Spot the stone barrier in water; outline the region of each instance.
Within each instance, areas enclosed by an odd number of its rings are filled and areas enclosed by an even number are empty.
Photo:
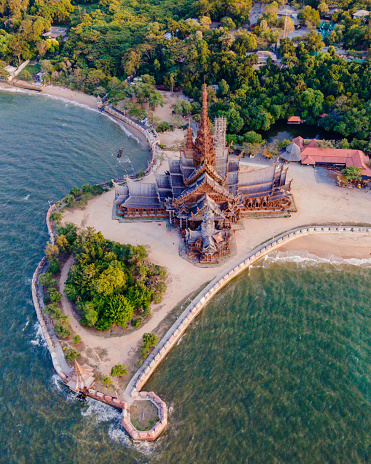
[[[134,390],[138,391],[148,380],[162,360],[163,360],[177,340],[181,337],[186,329],[211,298],[227,283],[261,257],[268,252],[279,247],[284,243],[288,242],[294,239],[299,235],[307,235],[316,233],[333,232],[339,232],[339,227],[323,226],[299,228],[287,232],[272,240],[266,245],[249,254],[248,258],[212,282],[209,286],[196,297],[196,300],[200,299],[197,304],[192,303],[188,306],[180,317],[173,325],[166,334],[158,346],[147,359],[137,373],[137,380],[134,385]],[[369,228],[342,228],[342,232],[351,231],[358,233],[370,233]],[[164,402],[164,409],[166,407]]]
[[[138,392],[149,379],[157,367],[194,319],[213,296],[232,279],[264,255],[277,248],[283,243],[293,240],[299,235],[308,235],[317,233],[336,232],[371,233],[370,228],[362,228],[331,226],[311,226],[291,230],[277,237],[264,246],[259,247],[248,255],[246,259],[233,268],[212,281],[195,299],[197,303],[192,302],[168,331],[155,349],[130,381],[126,391],[129,396],[134,399],[150,400],[158,409],[159,420],[150,431],[138,431],[131,423],[129,406],[118,399],[94,390],[88,389],[88,396],[122,410],[122,426],[133,440],[154,440],[162,433],[167,424],[168,418],[167,405],[154,392]],[[50,353],[55,370],[65,383],[67,377],[60,365],[53,341],[48,332],[39,302],[36,285],[46,262],[46,257],[44,257],[35,271],[32,280],[32,296],[34,305],[44,338]],[[55,234],[50,217],[56,205],[49,207],[47,215],[47,225],[51,243],[55,244]]]

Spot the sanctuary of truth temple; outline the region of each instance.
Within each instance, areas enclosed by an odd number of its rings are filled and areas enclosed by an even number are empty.
[[[125,186],[116,186],[115,202],[117,206],[117,215],[129,218],[152,218],[167,217],[173,225],[179,229],[184,239],[188,256],[196,259],[203,263],[217,263],[221,257],[230,253],[235,224],[242,218],[254,214],[275,214],[284,212],[290,208],[292,203],[290,194],[291,182],[286,183],[287,167],[277,162],[268,167],[252,170],[245,170],[241,164],[239,156],[229,154],[229,149],[226,145],[226,118],[216,118],[214,122],[215,131],[213,136],[207,110],[207,89],[204,83],[202,94],[202,113],[195,141],[189,124],[184,146],[180,147],[180,159],[169,159],[169,170],[164,174],[155,174],[155,183],[129,181]]]

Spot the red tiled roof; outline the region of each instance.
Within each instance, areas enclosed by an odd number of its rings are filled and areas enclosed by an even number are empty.
[[[293,139],[293,143],[294,143],[300,147],[301,151],[302,151],[307,148],[311,147],[315,147],[315,145],[317,141],[317,139],[304,139],[300,136],[297,137]],[[306,143],[306,144],[304,143],[305,141]]]
[[[298,116],[290,116],[292,117],[288,117],[287,121],[290,122],[301,122],[301,118]]]
[[[306,164],[313,165],[317,163],[342,164],[348,167],[348,166],[352,165],[362,170],[362,174],[371,177],[371,170],[368,166],[369,161],[369,157],[364,154],[361,150],[349,149],[343,149],[327,148],[325,149],[306,146],[302,151],[302,164]]]

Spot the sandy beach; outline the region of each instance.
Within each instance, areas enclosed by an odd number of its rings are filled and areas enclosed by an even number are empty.
[[[280,252],[287,252],[300,251],[304,250],[320,258],[335,257],[347,260],[354,258],[358,260],[370,260],[371,265],[371,236],[353,236],[338,234],[327,234],[325,235],[307,236],[301,237],[280,247]]]
[[[0,82],[0,90],[20,92],[26,93],[33,94],[47,95],[51,97],[58,98],[69,101],[86,106],[92,109],[97,110],[97,100],[95,96],[84,94],[86,93],[71,90],[63,87],[50,85],[46,85],[40,93],[30,90],[22,89],[6,83],[7,82]]]
[[[119,362],[125,362],[132,373],[136,367],[135,351],[141,342],[143,332],[153,332],[179,302],[234,264],[239,263],[247,253],[263,242],[288,230],[300,226],[314,224],[359,224],[366,225],[371,223],[370,206],[371,194],[370,190],[348,189],[338,188],[327,176],[326,171],[297,165],[291,165],[288,178],[293,178],[292,191],[298,211],[285,218],[252,218],[243,220],[244,230],[236,230],[237,255],[219,267],[205,268],[196,267],[180,257],[178,251],[180,238],[177,232],[167,230],[166,221],[137,221],[121,223],[112,219],[112,211],[114,195],[113,189],[101,196],[91,200],[85,210],[76,209],[68,211],[64,214],[64,222],[72,222],[81,227],[89,226],[102,233],[106,238],[124,243],[148,245],[150,261],[168,268],[168,290],[162,304],[153,307],[151,318],[135,331],[126,336],[100,338],[82,328],[77,320],[72,320],[73,328],[81,335],[85,345],[93,348],[98,345],[108,350],[109,356],[99,364],[103,373],[107,374],[111,366]],[[354,237],[349,234],[332,234],[322,236],[302,237],[282,247],[280,251],[306,250],[319,256],[333,255],[344,258],[371,259],[371,238],[367,236]],[[169,152],[168,156],[178,156],[173,152]]]

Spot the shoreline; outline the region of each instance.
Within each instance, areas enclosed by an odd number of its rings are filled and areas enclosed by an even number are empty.
[[[0,80],[0,91],[3,91],[13,93],[21,93],[31,95],[45,96],[45,97],[67,103],[70,103],[93,111],[106,117],[116,124],[120,126],[126,135],[136,140],[140,145],[148,147],[149,145],[145,137],[138,131],[128,124],[123,121],[118,121],[104,112],[100,113],[97,105],[97,98],[84,92],[72,90],[65,87],[53,85],[45,85],[42,90],[39,92],[14,86]]]
[[[237,255],[218,267],[208,268],[196,267],[179,256],[179,234],[173,230],[167,230],[166,221],[161,219],[149,222],[142,221],[122,222],[112,220],[112,206],[114,199],[114,191],[112,190],[99,197],[92,199],[84,210],[75,209],[66,211],[63,216],[63,223],[71,222],[80,227],[89,226],[102,233],[105,238],[122,243],[129,243],[133,245],[149,245],[149,258],[152,263],[167,267],[169,277],[168,288],[163,300],[159,306],[153,306],[153,316],[135,332],[116,338],[116,344],[111,340],[109,350],[112,354],[112,366],[119,355],[135,368],[135,354],[144,332],[155,332],[160,324],[164,324],[168,316],[180,302],[233,264],[238,262],[258,246],[289,230],[316,223],[345,225],[343,221],[354,224],[370,224],[365,207],[360,210],[366,217],[357,216],[351,206],[351,217],[347,217],[335,208],[332,216],[325,207],[322,216],[318,207],[314,212],[312,207],[303,211],[298,190],[296,194],[299,211],[288,218],[271,218],[243,219],[245,229],[236,231]],[[370,259],[371,240],[367,239],[364,246],[360,246],[361,240],[351,237],[348,243],[343,235],[341,240],[328,237],[321,249],[308,248],[312,242],[295,240],[290,244],[280,248],[280,252],[295,250],[306,250],[313,254],[320,253],[320,258],[332,252],[336,256],[342,249],[347,252],[341,258]],[[369,193],[353,192],[356,201],[363,197],[369,203]],[[343,196],[349,204],[350,193],[338,189],[331,192]],[[306,174],[315,172],[311,169],[301,168],[300,173]],[[100,366],[108,376],[110,364]],[[88,343],[94,346],[95,338],[89,336]],[[316,235],[315,244],[321,243],[320,236]],[[302,196],[307,201],[308,195]],[[352,256],[356,249],[358,254]]]
[[[340,236],[344,234],[351,234],[348,236],[355,239],[359,235],[361,239],[368,238],[367,248],[369,252],[371,241],[371,227],[365,227],[333,225],[316,225],[314,226],[304,226],[291,229],[260,245],[255,248],[241,259],[241,257],[224,271],[219,274],[194,298],[176,321],[167,332],[152,352],[144,361],[142,365],[134,375],[130,381],[125,391],[125,398],[135,398],[145,392],[140,391],[169,352],[182,336],[188,327],[214,296],[232,280],[258,261],[263,257],[268,255],[273,251],[279,250],[283,244],[290,242],[294,242],[301,237],[314,236],[331,235]]]
[[[220,273],[194,297],[167,331],[158,344],[131,378],[120,398],[114,398],[89,388],[86,393],[94,399],[107,403],[122,410],[122,426],[133,440],[154,440],[164,431],[168,422],[168,409],[166,403],[153,392],[140,391],[172,348],[181,338],[188,327],[213,297],[228,283],[256,262],[273,251],[281,249],[283,244],[313,235],[328,235],[332,244],[337,241],[331,236],[340,237],[344,235],[346,241],[358,240],[358,235],[363,240],[368,239],[367,244],[362,244],[362,252],[369,252],[371,245],[371,227],[344,226],[340,225],[336,226],[318,226],[298,227],[282,233],[274,238],[264,242],[256,247],[241,259],[240,255],[230,263],[229,267]],[[130,405],[138,401],[151,401],[158,410],[159,420],[150,431],[138,431],[130,421]],[[51,353],[53,362],[60,377],[66,383],[68,376],[61,370],[53,349]],[[52,243],[55,239],[54,233],[50,223],[50,213],[54,206],[48,209],[47,219],[48,229]],[[155,328],[157,331],[162,322],[166,325],[166,318],[170,313],[166,311],[161,321],[154,317],[156,324]],[[39,279],[36,270],[32,285]],[[40,307],[37,316],[43,318]],[[169,310],[173,311],[177,308],[172,305]],[[143,329],[148,332],[148,322]],[[118,337],[122,349],[123,340]],[[130,353],[135,348],[131,344]],[[126,336],[126,342],[131,338]],[[137,336],[139,331],[132,334]],[[314,241],[318,244],[318,240]]]
[[[341,192],[328,185],[318,187],[318,193],[312,190],[314,181],[309,174],[314,171],[301,167],[294,166],[291,172],[297,173],[297,179],[302,182],[295,193],[298,211],[288,218],[258,218],[244,219],[245,229],[236,231],[237,255],[216,268],[196,268],[178,255],[179,235],[176,231],[168,231],[164,221],[120,223],[112,220],[112,198],[115,194],[112,190],[99,197],[92,199],[84,210],[70,209],[64,214],[63,222],[73,222],[78,226],[93,227],[108,239],[124,243],[150,245],[150,260],[155,264],[165,265],[168,269],[171,280],[167,294],[159,308],[154,308],[153,317],[131,334],[108,340],[109,353],[113,356],[120,356],[120,362],[125,360],[124,356],[133,356],[143,333],[156,331],[160,324],[166,324],[169,315],[185,296],[189,295],[204,283],[210,282],[201,292],[197,292],[180,316],[170,328],[157,346],[129,381],[123,397],[128,404],[139,399],[147,399],[155,393],[140,391],[149,378],[193,320],[215,294],[231,280],[264,256],[274,251],[287,252],[306,249],[309,253],[319,253],[328,255],[333,250],[344,254],[344,259],[353,258],[356,248],[360,259],[370,259],[371,244],[370,225],[367,229],[345,226],[344,221],[361,224],[368,224],[367,208],[362,208],[362,202],[369,201],[367,192]],[[130,429],[130,414],[125,427],[126,405],[123,409],[123,425],[133,439],[154,439],[153,435],[136,437],[137,430]],[[167,409],[164,403],[159,403],[166,419],[156,431],[156,438],[167,424]],[[87,346],[98,346],[95,335],[85,336],[90,342]],[[107,371],[115,361],[111,357],[104,367]],[[316,234],[315,241],[303,236],[312,233]],[[323,233],[327,236],[327,242],[320,244]],[[303,224],[329,224],[324,226],[304,226]],[[367,241],[361,246],[357,242],[359,237]],[[342,208],[342,200],[346,200],[347,208]],[[356,207],[350,203],[359,199]],[[102,362],[98,368],[103,371]],[[155,395],[155,401],[162,401]],[[307,196],[310,185],[311,195]],[[338,236],[343,237],[339,244]],[[351,234],[348,238],[342,234]],[[100,338],[99,345],[104,345]],[[320,183],[316,177],[315,182]],[[335,238],[329,236],[336,234]]]
[[[286,254],[287,255],[294,256],[296,252],[305,252],[315,256],[320,259],[330,257],[335,262],[340,264],[349,260],[361,260],[359,261],[369,260],[371,265],[371,239],[365,236],[363,243],[361,244],[353,237],[347,237],[340,235],[336,238],[322,235],[315,237],[311,236],[301,237],[289,243],[283,245],[278,251]]]

